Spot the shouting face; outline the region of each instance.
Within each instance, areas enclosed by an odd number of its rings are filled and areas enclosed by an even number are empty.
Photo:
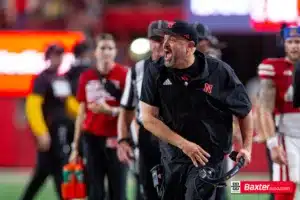
[[[164,38],[163,48],[164,50],[164,56],[165,66],[168,67],[173,67],[179,65],[180,65],[181,61],[182,59],[183,61],[191,50],[191,46],[190,44],[191,42],[187,40],[180,36],[174,35],[165,35]]]

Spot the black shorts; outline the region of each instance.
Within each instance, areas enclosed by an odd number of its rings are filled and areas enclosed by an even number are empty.
[[[206,193],[204,197],[199,194],[199,188],[203,187],[203,182],[198,175],[200,168],[195,167],[192,163],[188,164],[172,164],[164,165],[165,172],[163,200],[214,200],[216,191],[214,188]],[[216,178],[222,176],[223,160],[215,164],[206,165],[215,170]]]

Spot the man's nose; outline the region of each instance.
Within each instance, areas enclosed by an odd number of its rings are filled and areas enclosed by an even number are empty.
[[[165,40],[163,44],[163,48],[169,47],[170,46],[168,40]]]

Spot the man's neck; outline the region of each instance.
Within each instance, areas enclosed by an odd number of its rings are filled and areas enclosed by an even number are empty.
[[[195,57],[193,53],[192,55],[185,58],[186,59],[179,60],[181,61],[177,64],[173,66],[173,68],[180,69],[184,69],[189,68],[195,61]]]
[[[294,65],[299,61],[294,61],[289,58],[286,56],[285,59],[286,60]]]

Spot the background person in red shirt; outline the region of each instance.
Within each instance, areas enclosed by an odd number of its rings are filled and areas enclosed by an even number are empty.
[[[89,69],[82,73],[80,77],[77,94],[77,98],[80,103],[79,113],[76,119],[74,141],[72,147],[73,148],[70,159],[71,161],[77,158],[78,152],[79,139],[82,130],[86,146],[87,167],[88,195],[88,200],[102,200],[105,198],[104,177],[107,176],[109,183],[109,195],[111,200],[120,200],[125,199],[125,167],[119,161],[116,154],[117,138],[117,116],[119,112],[120,99],[124,88],[127,70],[125,67],[115,62],[116,52],[117,52],[115,40],[110,34],[103,34],[97,38],[97,46],[95,52],[95,56],[97,61],[96,68]]]

